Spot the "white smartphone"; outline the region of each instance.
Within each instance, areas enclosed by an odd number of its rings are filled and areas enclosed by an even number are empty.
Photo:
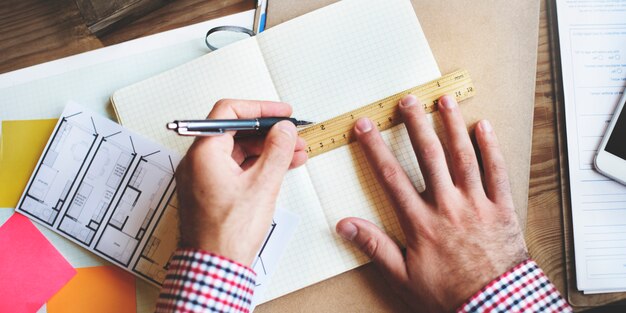
[[[597,170],[604,175],[609,177],[623,184],[626,184],[626,110],[624,109],[626,101],[626,90],[621,99],[609,124],[596,155],[594,163]]]

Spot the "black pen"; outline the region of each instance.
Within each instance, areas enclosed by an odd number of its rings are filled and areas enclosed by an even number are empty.
[[[312,122],[298,120],[294,118],[284,117],[266,117],[268,118],[244,119],[216,119],[175,121],[167,124],[167,129],[175,131],[180,135],[191,136],[210,136],[223,134],[227,131],[254,131],[262,133],[269,131],[270,128],[278,122],[286,120],[291,122],[298,127],[313,124]]]

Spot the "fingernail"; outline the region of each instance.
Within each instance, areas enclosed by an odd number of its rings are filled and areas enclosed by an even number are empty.
[[[341,237],[347,240],[352,241],[355,237],[357,234],[358,230],[354,224],[350,223],[345,223],[341,225],[343,226],[342,227],[338,227],[337,231]]]
[[[284,121],[283,121],[275,125],[279,128],[279,130],[286,134],[291,138],[295,137],[296,128],[295,127],[292,123]]]
[[[417,105],[418,101],[416,96],[412,95],[405,95],[400,101],[399,105],[402,107],[408,107],[412,106]]]
[[[486,133],[491,133],[493,129],[491,125],[488,120],[481,120],[480,123],[481,130]]]
[[[457,106],[456,100],[455,98],[449,95],[446,95],[441,98],[441,102],[444,107],[450,109],[451,109]]]
[[[361,132],[366,133],[372,130],[372,124],[370,120],[366,118],[360,118],[356,123],[356,128]]]

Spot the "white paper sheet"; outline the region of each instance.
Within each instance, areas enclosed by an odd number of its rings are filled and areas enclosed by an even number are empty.
[[[178,227],[178,203],[173,198],[175,187],[175,170],[180,160],[180,155],[74,103],[70,103],[65,108],[53,132],[18,204],[16,211],[122,268],[154,284],[161,284],[164,280],[170,258],[178,244],[178,234],[170,231]],[[257,274],[253,305],[260,303],[264,295],[263,291],[297,228],[299,217],[287,211],[277,209],[271,226],[252,266]]]
[[[601,0],[557,0],[557,6],[565,105],[568,155],[577,284],[578,289],[587,293],[612,292],[626,289],[626,187],[598,174],[593,168],[593,157],[626,84],[626,0],[605,1]]]
[[[137,134],[130,132],[119,125],[76,104],[71,103],[66,106],[53,132],[18,204],[16,211],[43,225],[134,274],[157,283],[164,278],[164,269],[156,266],[155,259],[159,259],[160,255],[154,255],[155,246],[171,243],[176,247],[177,238],[166,232],[159,232],[155,225],[160,221],[166,210],[174,206],[168,202],[175,190],[174,171],[180,160],[177,154]]]
[[[121,87],[141,80],[184,63],[208,53],[204,40],[205,33],[214,26],[231,25],[252,28],[254,9],[244,12],[199,23],[65,58],[44,63],[0,75],[0,120],[58,118],[68,99],[75,99],[88,105],[90,109],[113,119],[112,111],[108,110],[110,94]],[[95,266],[107,262],[50,231],[43,231],[44,235],[61,251],[71,264],[77,267]],[[137,283],[137,312],[153,312],[158,288],[140,279]],[[41,230],[45,227],[37,225]]]
[[[176,29],[45,63],[18,70],[0,75],[0,120],[57,118],[61,113],[67,101],[72,100],[85,104],[89,109],[113,119],[112,111],[108,110],[110,96],[115,90],[155,75],[201,56],[209,52],[204,42],[205,33],[214,26],[233,25],[251,28],[254,15],[254,9],[244,12]]]

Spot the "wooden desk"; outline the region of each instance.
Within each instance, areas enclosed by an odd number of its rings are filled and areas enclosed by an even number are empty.
[[[9,71],[113,44],[221,16],[232,14],[252,8],[252,2],[244,0],[224,0],[220,1],[184,0],[173,2],[107,35],[98,38],[90,34],[80,16],[73,0],[42,1],[34,0],[4,0],[0,5],[0,49],[2,56],[0,60],[0,74]],[[546,3],[543,0],[540,24],[536,92],[528,215],[526,240],[531,254],[562,293],[566,290],[562,229],[561,198],[554,88]]]

